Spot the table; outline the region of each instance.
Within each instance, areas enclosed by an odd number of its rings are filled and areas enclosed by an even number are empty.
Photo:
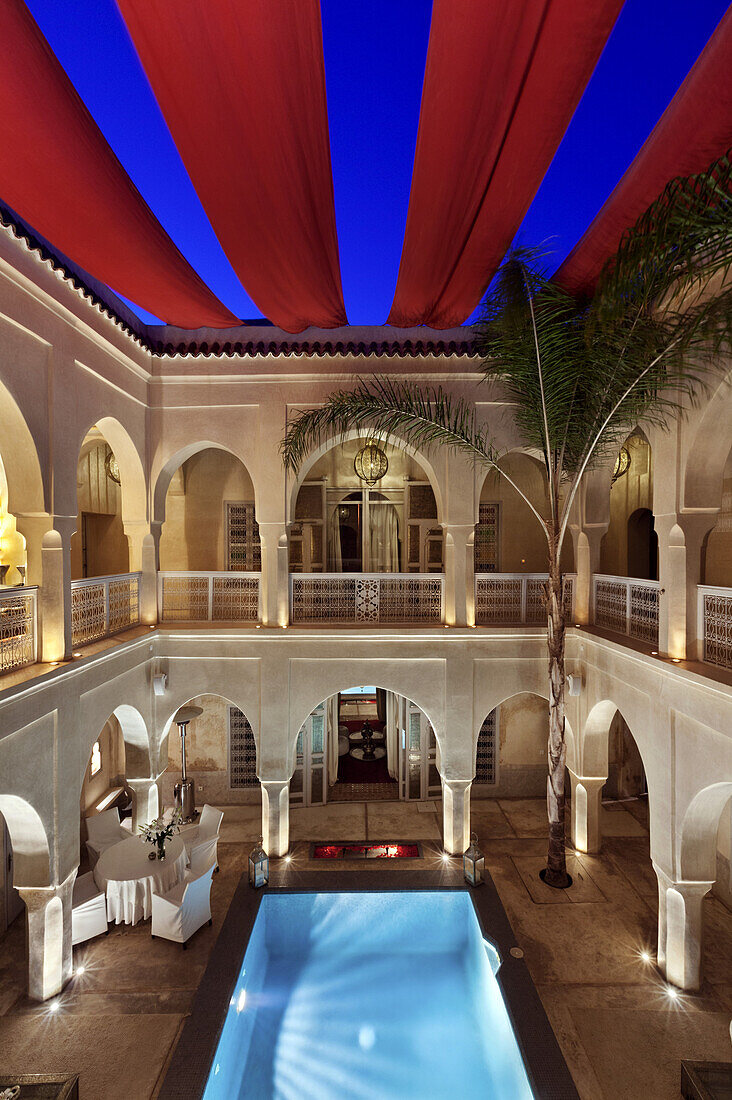
[[[165,894],[184,877],[187,861],[183,839],[179,835],[166,842],[166,859],[151,861],[148,857],[153,848],[138,835],[134,835],[106,849],[100,857],[94,870],[94,878],[99,888],[105,892],[107,901],[107,918],[109,922],[130,924],[134,925],[140,920],[147,920],[151,915],[153,893]]]

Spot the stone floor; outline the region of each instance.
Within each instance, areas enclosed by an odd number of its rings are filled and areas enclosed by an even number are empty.
[[[545,810],[541,800],[474,801],[473,823],[493,877],[583,1100],[677,1100],[681,1058],[732,1061],[729,1027],[732,1010],[732,917],[717,899],[706,900],[705,982],[701,993],[670,1002],[658,973],[638,956],[642,949],[654,950],[656,881],[649,861],[645,806],[633,803],[604,808],[604,842],[601,856],[570,857],[575,886],[567,893],[550,890],[536,878],[544,854]],[[24,922],[19,918],[0,941],[0,1068],[13,1072],[80,1071],[80,1100],[147,1100],[154,1097],[251,846],[258,836],[260,817],[256,806],[226,807],[219,849],[221,872],[215,876],[212,895],[213,927],[200,930],[184,953],[177,945],[150,938],[149,923],[119,928],[75,950],[75,964],[84,968],[63,993],[56,1013],[25,999]],[[293,878],[308,859],[309,840],[421,840],[426,860],[439,859],[440,803],[341,804],[292,810]],[[389,867],[398,876],[401,860]]]

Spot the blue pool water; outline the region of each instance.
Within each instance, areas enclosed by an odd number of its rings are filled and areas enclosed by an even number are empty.
[[[483,940],[470,897],[464,892],[407,892],[401,893],[267,895],[263,898],[229,1008],[204,1095],[204,1100],[273,1099],[285,1100],[404,1100],[408,1098],[531,1100],[532,1093],[495,974],[499,961],[495,948]]]

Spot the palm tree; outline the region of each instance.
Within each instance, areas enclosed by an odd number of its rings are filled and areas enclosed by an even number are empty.
[[[727,155],[696,176],[673,180],[624,237],[617,253],[605,267],[592,300],[577,300],[541,273],[539,253],[519,249],[510,253],[487,293],[476,342],[483,361],[481,382],[498,381],[511,405],[524,446],[542,454],[548,486],[548,502],[532,502],[502,467],[488,427],[477,421],[474,402],[454,398],[442,389],[378,377],[332,394],[322,407],[302,412],[288,425],[281,449],[286,466],[295,471],[316,445],[356,430],[401,438],[419,450],[443,444],[504,477],[526,502],[546,537],[548,578],[545,586],[549,685],[548,793],[549,845],[543,881],[560,888],[571,884],[566,869],[564,832],[565,716],[565,616],[560,559],[571,513],[586,471],[616,450],[638,422],[665,425],[696,397],[722,346],[732,335],[732,202],[732,166]]]

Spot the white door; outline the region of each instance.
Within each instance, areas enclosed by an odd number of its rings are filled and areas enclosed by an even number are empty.
[[[409,801],[422,800],[441,796],[441,783],[437,765],[437,745],[435,735],[427,716],[414,703],[400,698],[398,711],[399,715],[400,775],[400,799]]]
[[[325,702],[318,705],[305,722],[298,735],[296,750],[296,764],[290,786],[290,804],[295,805],[313,805],[324,804],[327,800],[328,782],[327,784],[326,706]]]

